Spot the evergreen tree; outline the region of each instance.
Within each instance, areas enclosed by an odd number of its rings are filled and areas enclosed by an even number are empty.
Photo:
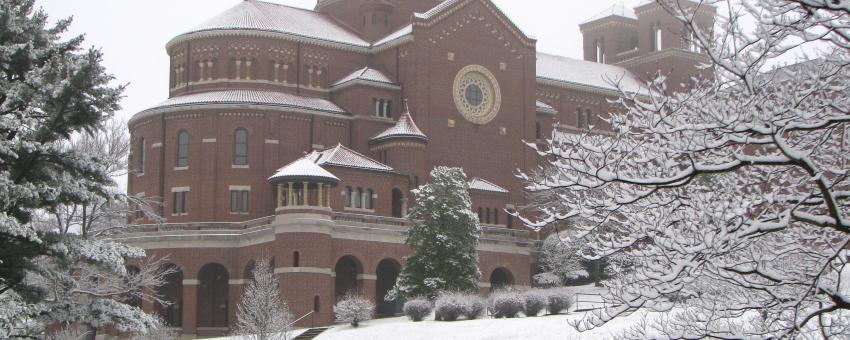
[[[112,242],[99,236],[103,231],[124,224],[120,219],[98,219],[63,225],[45,222],[44,216],[69,216],[63,212],[70,206],[102,207],[110,210],[122,203],[110,174],[115,160],[69,142],[83,136],[99,136],[116,110],[125,86],[113,85],[114,78],[103,69],[101,51],[94,49],[82,50],[83,36],[60,40],[71,21],[62,19],[50,28],[45,12],[34,9],[34,0],[0,0],[0,307],[0,338],[44,336],[45,325],[82,323],[88,328],[87,337],[94,337],[97,327],[114,324],[119,330],[145,332],[156,327],[156,320],[135,306],[140,299],[150,301],[156,298],[143,292],[141,287],[158,285],[163,275],[156,262],[135,272],[126,270],[125,259],[145,257],[143,250]]]
[[[413,224],[405,242],[415,253],[408,258],[395,287],[389,294],[389,298],[426,296],[433,299],[442,291],[477,292],[481,274],[478,268],[478,255],[476,249],[481,231],[477,216],[472,212],[467,178],[461,168],[437,167],[430,174],[431,182],[413,191],[417,205],[411,209],[409,217]]]

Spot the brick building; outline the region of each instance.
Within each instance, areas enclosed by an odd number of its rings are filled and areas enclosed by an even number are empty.
[[[313,11],[259,1],[247,0],[168,42],[170,61],[170,99],[135,115],[128,124],[133,139],[128,192],[162,202],[155,209],[168,223],[152,224],[141,215],[132,217],[139,229],[120,238],[148,250],[151,255],[167,256],[179,270],[161,291],[171,306],[144,305],[187,334],[202,336],[224,333],[234,324],[236,305],[256,256],[271,256],[284,296],[300,325],[332,323],[332,305],[338,295],[354,288],[375,299],[381,314],[393,314],[399,306],[382,300],[411,251],[403,244],[410,190],[428,181],[429,169],[439,165],[463,167],[470,178],[470,192],[484,230],[479,250],[483,292],[500,285],[530,286],[534,238],[506,213],[524,204],[523,184],[514,177],[516,169],[532,169],[538,156],[522,142],[544,139],[555,128],[570,132],[609,128],[598,117],[612,109],[606,100],[618,97],[612,80],[628,91],[641,91],[643,79],[660,71],[669,76],[672,89],[684,87],[704,57],[679,25],[654,2],[633,9],[615,6],[579,26],[584,36],[584,61],[537,52],[535,43],[489,0],[319,0]],[[708,26],[713,23],[713,8],[704,8],[696,19]]]

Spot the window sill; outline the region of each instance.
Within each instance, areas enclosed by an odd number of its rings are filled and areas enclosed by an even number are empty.
[[[230,212],[229,215],[235,215],[233,216],[240,215],[250,215],[250,212]]]
[[[135,177],[142,177],[146,174],[144,173],[137,173],[136,172]]]
[[[187,166],[183,167],[174,167],[174,171],[185,171],[189,169],[189,167]]]
[[[250,169],[250,165],[235,165],[235,164],[231,166],[233,167],[231,168],[236,169]]]
[[[181,213],[177,214],[171,214],[172,217],[183,216],[188,216],[188,213]]]

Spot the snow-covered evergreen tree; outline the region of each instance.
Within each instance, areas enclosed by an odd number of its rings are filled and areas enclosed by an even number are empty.
[[[578,220],[574,227],[598,256],[623,254],[635,261],[634,269],[607,281],[606,308],[572,324],[582,331],[642,308],[669,313],[657,330],[669,338],[850,338],[850,296],[845,286],[850,240],[850,95],[850,0],[692,0],[656,0],[680,22],[703,53],[713,77],[692,79],[693,87],[687,94],[667,91],[666,82],[683,80],[658,77],[638,93],[621,90],[618,109],[605,119],[615,130],[613,135],[559,133],[544,147],[535,146],[547,164],[537,175],[524,175],[532,192],[552,192],[550,204],[542,205],[534,221],[525,221],[538,229],[567,220]],[[699,9],[719,12],[717,25],[706,28],[694,13]],[[810,53],[801,63],[782,65],[802,47]]]
[[[413,191],[416,204],[411,210],[409,216],[413,225],[410,230],[405,243],[414,251],[413,255],[407,258],[396,285],[389,295],[393,296],[410,297],[426,296],[433,299],[442,291],[477,292],[479,288],[480,273],[476,248],[481,231],[477,217],[472,211],[467,178],[462,169],[446,167],[436,167],[430,174],[430,182]]]
[[[159,285],[163,276],[156,260],[138,264],[138,270],[127,270],[126,259],[142,259],[145,254],[142,250],[115,243],[99,237],[106,230],[126,225],[120,218],[100,218],[123,215],[107,213],[125,202],[111,177],[117,164],[126,163],[119,146],[107,155],[71,142],[105,136],[104,127],[117,108],[124,87],[111,85],[113,79],[101,65],[102,54],[97,50],[81,51],[82,37],[60,40],[71,20],[60,20],[54,27],[48,27],[46,14],[34,10],[34,0],[0,0],[0,304],[0,338],[44,336],[45,325],[79,323],[88,337],[94,337],[97,326],[114,325],[121,331],[144,331],[157,327],[156,319],[143,313],[136,303],[142,300],[156,300],[142,287]],[[64,209],[74,207],[87,207],[82,210]]]
[[[265,340],[270,339],[287,339],[287,335],[292,318],[286,303],[280,295],[280,289],[277,278],[273,271],[270,261],[265,257],[257,260],[252,271],[253,277],[244,288],[241,300],[237,308],[237,328],[240,335],[249,339]]]

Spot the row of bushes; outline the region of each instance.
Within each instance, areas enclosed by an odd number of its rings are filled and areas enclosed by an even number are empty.
[[[403,311],[412,321],[421,321],[433,311],[437,321],[454,321],[460,318],[471,320],[479,318],[488,312],[495,318],[513,318],[523,313],[527,316],[537,316],[543,311],[547,311],[551,314],[558,314],[568,311],[573,304],[573,297],[569,291],[562,289],[547,289],[545,290],[531,290],[523,292],[508,290],[494,292],[489,296],[489,301],[477,295],[458,293],[442,293],[433,303],[429,300],[422,298],[410,300],[404,304]]]

